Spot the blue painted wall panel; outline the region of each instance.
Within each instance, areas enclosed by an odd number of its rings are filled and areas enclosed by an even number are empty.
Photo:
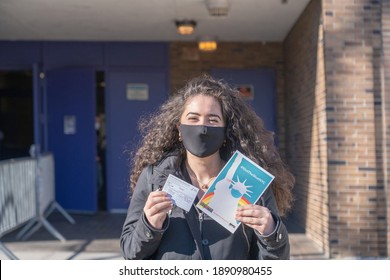
[[[138,122],[140,117],[148,114],[155,110],[168,97],[167,84],[167,73],[164,71],[110,71],[107,75],[107,90],[110,94],[107,97],[106,107],[107,117],[106,121],[108,137],[107,140],[107,176],[108,198],[107,203],[109,210],[126,210],[129,203],[129,152],[137,145],[139,140]],[[141,101],[137,100],[128,100],[126,94],[126,86],[132,84],[141,84],[147,87],[149,95],[148,100]]]
[[[0,69],[11,68],[17,68],[32,69],[32,65],[41,61],[41,53],[42,49],[41,46],[42,44],[38,42],[18,42],[0,41]]]
[[[130,44],[126,43],[109,43],[106,50],[107,60],[107,66],[138,66],[161,67],[165,67],[167,64],[168,55],[167,57],[167,43],[134,43]]]
[[[224,79],[234,86],[249,85],[253,86],[253,100],[247,100],[247,102],[263,120],[266,128],[269,130],[276,132],[277,131],[276,112],[276,90],[275,73],[274,69],[268,68],[260,68],[256,69],[214,69],[212,72],[214,76]]]
[[[92,42],[44,42],[44,63],[46,66],[46,68],[62,67],[92,67],[90,66],[99,67],[103,67],[104,57],[104,47],[102,43]]]
[[[55,167],[56,196],[57,200],[65,209],[89,212],[95,212],[97,209],[97,178],[96,171],[97,167],[95,158],[96,154],[96,136],[94,127],[95,119],[95,71],[88,69],[69,69],[47,71],[48,134],[49,150],[54,153]],[[64,120],[65,116],[73,116],[75,119],[75,132],[70,134],[64,133]]]
[[[142,43],[110,42],[112,43],[90,42],[18,42],[0,41],[0,68],[4,68],[9,65],[14,66],[31,68],[33,63],[40,63],[44,65],[45,69],[72,67],[95,67],[102,70],[104,66],[122,67],[125,66],[133,66],[131,67],[141,66],[159,68],[165,68],[168,63],[167,48],[168,50],[168,43],[156,43],[152,42]]]

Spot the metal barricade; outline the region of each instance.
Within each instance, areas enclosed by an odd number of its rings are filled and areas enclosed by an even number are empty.
[[[0,161],[0,238],[7,233],[18,228],[30,220],[36,217],[37,213],[36,209],[37,205],[36,196],[36,173],[37,163],[35,159],[29,158],[22,158],[20,159],[13,159],[2,161]],[[0,248],[10,259],[17,259],[17,258],[0,240]]]
[[[71,224],[75,224],[74,219],[55,201],[55,180],[54,159],[52,153],[47,153],[40,155],[36,158],[37,162],[37,211],[36,217],[29,222],[17,235],[18,239],[26,240],[28,238],[42,226],[43,226],[55,237],[63,242],[67,240],[48,222],[47,218],[53,210],[57,209]]]
[[[23,226],[22,230],[17,234],[16,238],[25,240],[35,232],[42,226],[50,232],[56,238],[64,242],[65,238],[46,220],[53,210],[57,209],[71,224],[75,224],[74,219],[55,201],[55,184],[54,159],[52,153],[46,153],[34,158],[23,158],[0,161],[0,238],[7,233]],[[10,259],[17,259],[17,258],[0,240],[0,250],[4,252]]]

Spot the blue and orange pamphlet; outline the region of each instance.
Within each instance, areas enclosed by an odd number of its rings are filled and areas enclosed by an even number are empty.
[[[247,204],[255,204],[274,179],[274,176],[258,165],[240,152],[236,151],[223,168],[196,206],[206,214],[215,220],[232,233],[234,233],[240,224],[235,218],[235,214],[238,207]]]

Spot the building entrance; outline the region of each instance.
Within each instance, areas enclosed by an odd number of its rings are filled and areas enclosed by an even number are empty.
[[[0,160],[29,156],[29,150],[34,141],[33,132],[34,134],[33,123],[33,76],[32,71],[0,71]]]

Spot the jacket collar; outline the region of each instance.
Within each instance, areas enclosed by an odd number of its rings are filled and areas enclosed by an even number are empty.
[[[177,176],[175,177],[183,178],[183,176],[181,170],[181,163],[183,159],[182,158],[179,153],[180,152],[173,152],[168,154],[167,154],[157,163],[153,166],[152,176],[150,178],[152,184],[162,186],[166,183],[165,182],[170,174]]]

